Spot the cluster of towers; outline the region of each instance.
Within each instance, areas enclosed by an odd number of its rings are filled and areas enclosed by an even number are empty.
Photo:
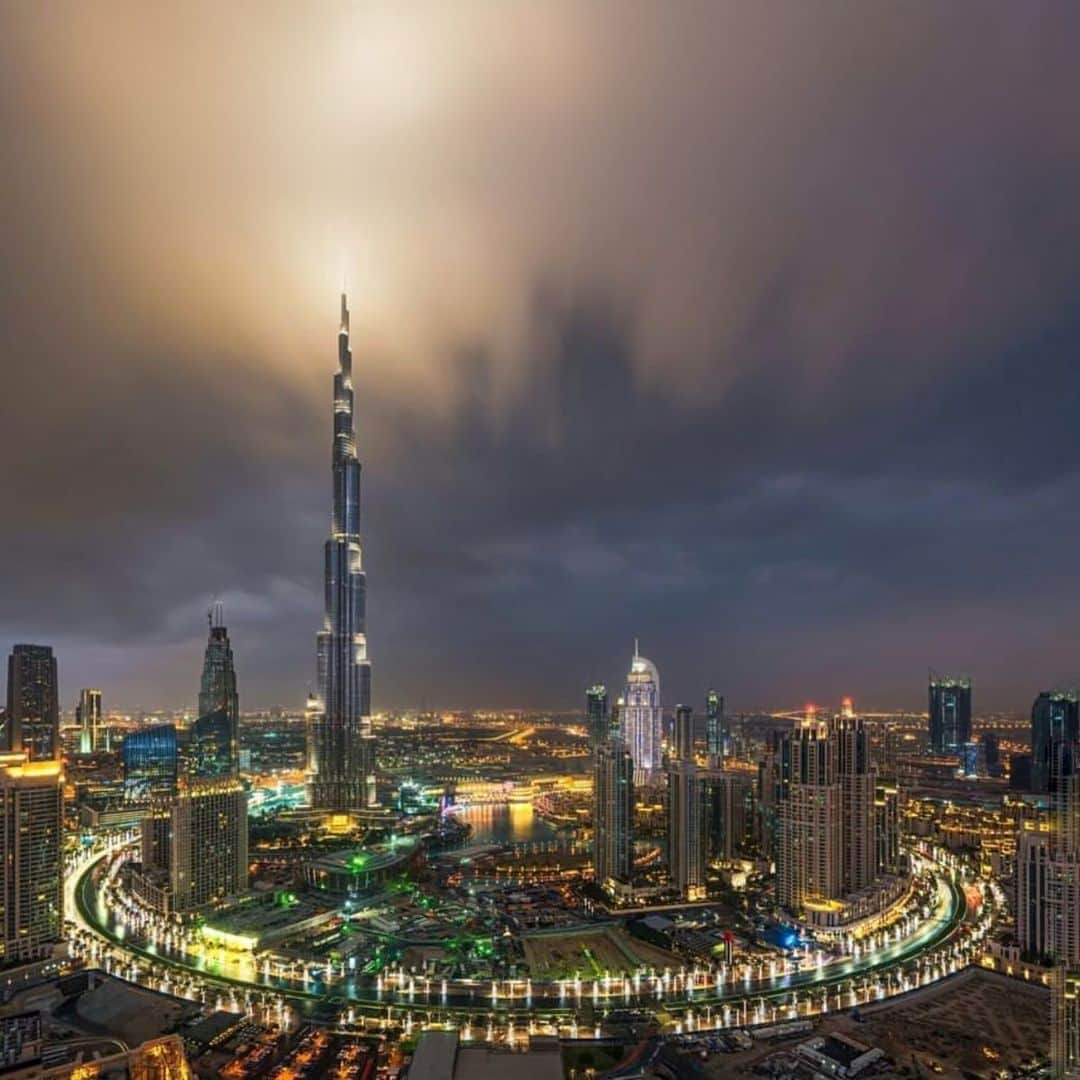
[[[198,697],[198,713],[192,725],[187,760],[181,768],[176,729],[172,724],[154,725],[126,736],[122,747],[125,799],[144,804],[148,810],[142,822],[141,852],[142,872],[132,882],[146,903],[163,912],[185,912],[243,893],[247,888],[248,846],[247,795],[239,776],[239,700],[234,657],[221,603],[216,601],[208,615],[209,628]]]
[[[761,801],[772,822],[772,850],[775,857],[777,898],[781,906],[795,915],[834,908],[899,871],[899,808],[896,787],[881,780],[870,753],[870,732],[864,718],[857,716],[850,700],[846,698],[839,713],[827,717],[810,710],[788,730],[774,734],[768,746],[760,777]]]
[[[691,706],[677,706],[670,740],[665,754],[659,675],[655,664],[640,654],[636,643],[623,696],[611,705],[604,685],[595,685],[586,691],[586,711],[594,771],[594,874],[596,882],[612,894],[631,887],[634,875],[634,842],[635,792],[643,787],[666,788],[668,807],[668,861],[671,886],[687,899],[704,896],[707,864],[715,858],[730,858],[742,837],[749,780],[744,774],[729,773],[723,769],[725,746],[731,741],[725,726],[722,696],[710,689],[706,697],[704,759],[696,753],[696,720]]]

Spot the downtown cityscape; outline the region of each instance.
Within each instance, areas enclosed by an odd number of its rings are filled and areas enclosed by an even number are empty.
[[[486,1080],[1080,1076],[1080,646],[1068,618],[1080,595],[1073,537],[1080,454],[1073,263],[1080,263],[1080,148],[1069,111],[1080,22],[1066,7],[875,8],[718,5],[695,14],[628,2],[624,34],[579,3],[506,14],[468,0],[438,6],[147,12],[113,0],[64,18],[15,4],[2,15],[15,217],[5,268],[2,635],[7,694],[0,701],[0,1074],[17,1080]]]

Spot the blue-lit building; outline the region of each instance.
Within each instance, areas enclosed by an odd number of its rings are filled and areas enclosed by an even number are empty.
[[[1074,690],[1042,691],[1033,702],[1031,718],[1032,776],[1032,790],[1039,793],[1048,793],[1054,788],[1055,764],[1060,756],[1059,748],[1063,746],[1070,747],[1080,740],[1080,695]]]
[[[128,734],[124,739],[122,750],[125,800],[131,802],[144,802],[159,796],[169,797],[175,793],[178,776],[178,758],[176,729],[172,724],[154,726]]]
[[[971,740],[972,709],[972,684],[970,678],[939,675],[931,673],[929,685],[929,733],[931,753],[961,757],[963,746]]]

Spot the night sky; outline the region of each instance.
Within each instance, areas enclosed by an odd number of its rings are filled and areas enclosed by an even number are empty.
[[[222,596],[237,658],[242,708],[300,703],[313,677],[330,494],[331,392],[342,276],[352,305],[375,707],[577,706],[589,681],[621,687],[635,636],[660,669],[663,702],[700,701],[714,683],[736,709],[832,701],[849,692],[865,707],[924,707],[927,667],[972,674],[976,709],[1026,709],[1039,688],[1080,683],[1080,123],[1080,6],[1066,3],[438,3],[331,5],[4,4],[0,12],[0,350],[1,652],[18,640],[57,647],[65,707],[81,685],[102,686],[107,708],[194,703],[210,598]]]

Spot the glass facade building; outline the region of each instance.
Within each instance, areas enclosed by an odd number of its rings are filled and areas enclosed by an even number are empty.
[[[124,739],[121,752],[123,764],[125,802],[144,802],[159,796],[169,796],[175,793],[178,776],[178,754],[176,729],[172,724],[149,727],[129,734]]]
[[[931,753],[960,757],[963,746],[971,740],[972,701],[972,684],[970,678],[938,675],[932,673],[929,682],[929,736]]]
[[[323,629],[317,635],[317,694],[308,707],[308,785],[310,804],[317,809],[348,811],[376,805],[374,746],[371,721],[371,664],[367,648],[366,623],[366,578],[362,558],[360,489],[361,467],[356,450],[349,315],[346,296],[342,293],[338,353],[339,370],[334,378],[334,414],[332,457],[333,492],[331,534],[324,547],[325,616]]]
[[[59,754],[59,711],[57,663],[51,647],[31,644],[16,644],[8,660],[7,706],[2,749],[15,752],[24,752],[30,761],[54,760]]]

